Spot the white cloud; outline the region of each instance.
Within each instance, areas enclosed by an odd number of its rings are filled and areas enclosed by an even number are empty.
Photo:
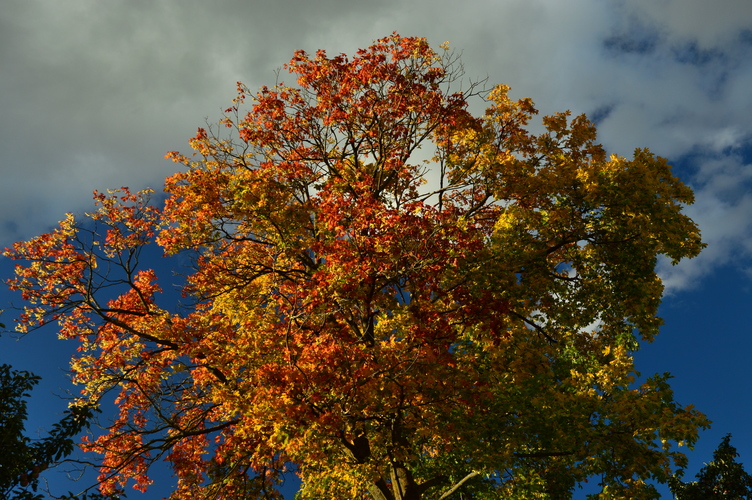
[[[698,286],[702,277],[717,267],[723,265],[737,265],[742,269],[749,268],[749,263],[752,258],[752,188],[752,164],[744,163],[744,159],[738,155],[697,158],[699,167],[694,179],[696,183],[696,203],[687,208],[686,212],[701,228],[703,240],[707,243],[707,247],[699,257],[671,267],[667,262],[662,262],[659,269],[669,293]]]

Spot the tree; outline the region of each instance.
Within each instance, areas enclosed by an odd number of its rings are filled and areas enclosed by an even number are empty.
[[[92,420],[94,410],[89,406],[73,405],[65,412],[65,416],[58,423],[54,424],[48,436],[37,440],[33,440],[24,435],[26,420],[28,416],[26,400],[29,396],[29,391],[39,382],[40,378],[28,372],[14,370],[7,363],[0,366],[0,500],[38,500],[44,498],[38,491],[40,473],[72,453],[74,449],[74,437],[86,428]],[[102,499],[100,495],[89,496],[85,495],[71,495],[69,499]]]
[[[585,117],[561,113],[543,118],[544,132],[536,136],[526,126],[536,112],[531,99],[511,100],[504,85],[485,92],[477,84],[462,85],[462,67],[450,50],[433,51],[424,39],[391,35],[352,56],[297,53],[286,67],[298,84],[264,87],[254,95],[244,85],[217,127],[201,128],[191,142],[194,156],[167,155],[187,168],[166,179],[164,208],[149,204],[150,191],[94,193],[98,209],[81,219],[69,214],[56,231],[17,244],[5,254],[20,261],[10,287],[22,291],[29,304],[19,319],[22,332],[56,320],[62,337],[79,339],[81,354],[71,363],[85,402],[95,403],[114,390],[119,414],[104,434],[83,442],[84,449],[102,454],[101,491],[114,493],[132,479],[140,490],[150,485],[149,465],[167,458],[178,477],[174,498],[278,498],[278,484],[291,472],[302,478],[301,498],[371,498],[378,500],[474,498],[569,498],[576,485],[597,474],[606,498],[654,498],[649,479],[663,481],[686,460],[671,443],[692,444],[708,421],[699,411],[675,403],[665,374],[637,384],[632,358],[639,339],[652,340],[662,322],[656,315],[663,288],[653,268],[660,254],[674,262],[696,255],[703,246],[696,226],[680,209],[692,201],[692,191],[673,176],[666,160],[637,149],[632,160],[610,155],[595,143],[596,129]],[[157,269],[184,265],[176,280],[184,297],[179,305],[161,290],[157,271],[145,265],[151,245],[158,243],[167,257]],[[489,108],[480,118],[467,111],[470,100],[485,100]]]
[[[0,365],[0,458],[2,462],[0,469],[0,493],[3,498],[8,498],[10,491],[22,481],[28,485],[28,471],[32,463],[30,447],[28,445],[28,438],[23,437],[24,423],[27,417],[27,406],[24,398],[28,396],[28,392],[38,382],[38,378],[27,372],[12,371],[10,365]]]
[[[713,460],[702,468],[696,476],[697,480],[685,483],[681,480],[683,469],[669,480],[669,486],[676,500],[746,500],[752,499],[752,476],[745,471],[742,464],[736,462],[737,452],[736,448],[730,445],[731,434],[725,436],[713,454]]]

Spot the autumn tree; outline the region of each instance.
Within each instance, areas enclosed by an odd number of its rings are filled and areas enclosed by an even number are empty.
[[[251,92],[239,83],[238,95],[217,126],[200,129],[190,143],[195,153],[167,155],[185,168],[166,180],[164,207],[150,204],[148,191],[96,193],[97,210],[82,217],[67,216],[57,230],[16,245],[5,254],[20,261],[10,285],[29,302],[18,321],[21,332],[57,321],[61,337],[78,340],[80,353],[71,363],[84,402],[95,403],[114,390],[118,415],[103,434],[83,441],[84,449],[101,454],[101,489],[108,494],[132,482],[146,490],[152,462],[168,459],[178,479],[173,498],[279,498],[278,485],[288,473],[302,479],[300,497],[386,500],[516,498],[569,498],[577,484],[598,477],[604,498],[654,498],[655,491],[646,481],[664,481],[686,460],[672,445],[693,443],[708,420],[694,409],[676,404],[664,374],[637,383],[632,357],[640,340],[652,340],[662,322],[656,315],[663,289],[654,267],[661,254],[674,262],[697,254],[702,246],[697,227],[681,210],[693,197],[663,159],[639,148],[631,159],[605,154],[588,119],[565,112],[542,118],[544,131],[537,135],[526,127],[537,111],[530,99],[512,100],[505,85],[487,91],[463,80],[461,63],[445,46],[434,52],[425,40],[393,34],[350,57],[298,52],[285,67],[297,82]],[[156,242],[167,256],[161,265],[144,257]],[[164,282],[178,284],[184,298],[171,301]],[[472,100],[488,105],[483,117],[467,111]],[[162,271],[177,266],[175,276]]]
[[[683,470],[669,480],[669,485],[674,497],[678,500],[752,500],[752,476],[744,470],[743,465],[735,460],[739,455],[735,447],[730,444],[731,435],[726,435],[713,454],[713,460],[705,465],[696,476],[696,481],[686,482],[682,481]]]

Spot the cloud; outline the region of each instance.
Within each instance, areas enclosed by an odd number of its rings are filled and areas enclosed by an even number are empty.
[[[175,165],[163,159],[166,150],[187,150],[187,140],[206,119],[214,122],[235,95],[235,81],[242,80],[254,87],[275,82],[275,71],[300,47],[313,47],[305,38],[318,29],[316,24],[367,12],[368,1],[352,2],[338,15],[340,3],[331,1],[303,4],[296,2],[199,2],[167,0],[162,2],[73,0],[63,3],[42,0],[38,2],[12,2],[0,12],[0,55],[3,69],[0,79],[0,101],[3,110],[1,144],[4,156],[0,165],[3,189],[0,198],[0,218],[14,223],[4,225],[10,234],[2,235],[4,243],[44,230],[65,212],[89,208],[91,190],[123,185],[160,187],[165,176],[173,172]],[[369,41],[358,39],[355,46]]]
[[[238,79],[252,88],[275,82],[275,71],[299,49],[350,53],[395,30],[404,35],[425,36],[435,45],[447,40],[460,52],[468,78],[512,85],[512,97],[531,96],[544,114],[570,108],[576,115],[585,111],[598,119],[600,139],[608,150],[628,157],[636,147],[646,147],[680,165],[681,175],[697,189],[697,204],[691,209],[712,245],[693,269],[710,269],[746,246],[745,194],[730,199],[722,187],[738,184],[749,169],[749,158],[740,152],[750,141],[749,117],[752,113],[752,5],[746,0],[568,0],[480,0],[462,3],[449,0],[265,1],[115,0],[9,1],[0,12],[0,96],[1,122],[0,209],[1,245],[48,229],[65,212],[89,209],[91,190],[122,186],[158,188],[176,166],[161,157],[167,150],[187,150],[187,140],[206,119],[216,121],[233,96]]]
[[[621,0],[620,5],[624,19],[628,22],[637,23],[646,25],[672,45],[694,44],[701,50],[708,50],[736,43],[740,35],[748,34],[752,26],[752,6],[747,0],[718,0],[711,2],[703,0]]]
[[[746,149],[726,155],[704,152],[689,160],[698,166],[693,179],[696,197],[696,203],[685,210],[701,228],[703,240],[707,243],[707,247],[699,257],[672,267],[665,260],[659,267],[659,271],[663,278],[667,291],[671,293],[684,289],[697,287],[701,282],[702,277],[720,266],[738,266],[743,270],[749,270],[752,256],[752,161],[752,140],[747,139]]]

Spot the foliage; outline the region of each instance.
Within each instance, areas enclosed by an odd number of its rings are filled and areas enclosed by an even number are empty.
[[[713,454],[713,460],[702,468],[696,476],[696,481],[682,482],[683,469],[669,480],[669,486],[676,500],[746,500],[752,499],[752,476],[744,470],[742,464],[735,462],[738,455],[736,448],[730,445],[730,435],[726,435]]]
[[[16,245],[5,254],[21,261],[10,284],[29,301],[18,323],[23,332],[57,320],[61,337],[78,339],[81,351],[72,365],[84,402],[95,403],[115,389],[119,414],[105,434],[82,443],[86,450],[102,453],[101,491],[115,493],[131,479],[140,490],[148,488],[150,464],[167,458],[178,477],[174,498],[279,498],[278,485],[291,472],[303,479],[299,498],[373,498],[377,500],[519,498],[569,498],[576,485],[597,474],[605,498],[654,498],[648,479],[663,481],[686,460],[672,444],[692,444],[707,420],[693,408],[677,405],[664,374],[637,384],[632,358],[640,339],[652,340],[662,322],[656,315],[663,288],[653,269],[660,254],[675,262],[696,255],[703,246],[696,225],[680,211],[693,197],[662,158],[638,149],[632,159],[608,155],[595,143],[596,129],[585,117],[561,113],[543,118],[544,132],[536,136],[526,126],[536,113],[531,99],[511,100],[504,85],[487,92],[472,83],[462,87],[462,66],[445,46],[437,53],[422,39],[392,35],[349,57],[298,52],[286,67],[298,84],[262,88],[255,96],[244,85],[217,128],[200,129],[190,142],[194,156],[167,155],[187,168],[166,179],[164,209],[149,204],[149,191],[96,193],[97,210],[79,219],[70,214],[55,231]],[[156,271],[143,264],[154,241],[170,256],[160,268],[180,262],[180,305],[162,292]],[[488,103],[484,117],[473,116],[467,108],[473,98]]]
[[[11,366],[3,364],[0,368],[0,499],[31,500],[43,499],[42,495],[38,493],[40,473],[72,453],[74,448],[73,438],[88,426],[94,413],[93,407],[75,405],[70,407],[60,421],[54,424],[48,435],[42,439],[32,440],[24,435],[25,423],[28,416],[26,399],[29,395],[29,391],[39,382],[40,378],[28,372],[12,370]],[[103,498],[98,495],[70,496],[79,500],[86,499]]]
[[[0,469],[0,490],[6,498],[9,492],[20,480],[21,473],[26,473],[30,460],[30,451],[27,438],[23,434],[25,421],[27,417],[27,406],[24,398],[28,397],[28,392],[37,383],[39,379],[27,372],[12,371],[10,365],[0,365],[0,458],[2,462]]]

